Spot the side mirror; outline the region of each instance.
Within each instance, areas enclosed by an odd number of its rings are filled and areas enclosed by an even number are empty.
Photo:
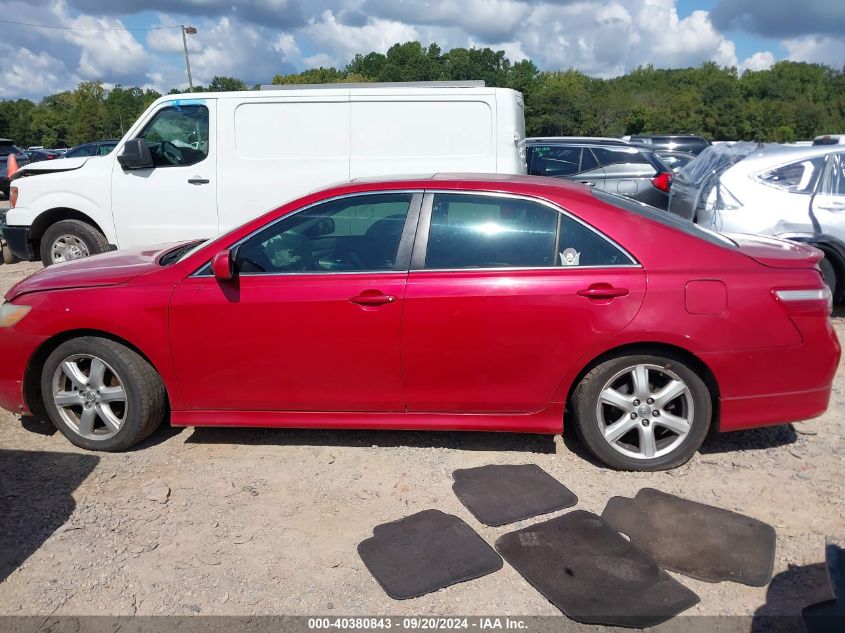
[[[152,168],[155,166],[152,155],[144,139],[137,138],[129,140],[125,143],[121,152],[117,157],[118,162],[124,170],[136,170]]]
[[[235,274],[235,259],[228,248],[215,254],[211,262],[211,266],[214,277],[219,281],[228,281],[234,278]]]

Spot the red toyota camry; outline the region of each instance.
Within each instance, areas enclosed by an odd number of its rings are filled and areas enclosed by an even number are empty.
[[[825,412],[841,350],[829,320],[830,294],[818,270],[821,252],[800,244],[751,236],[719,236],[635,202],[550,178],[451,175],[342,185],[299,199],[212,241],[138,252],[118,252],[53,266],[29,277],[9,291],[0,311],[0,405],[9,410],[46,415],[76,446],[103,451],[123,450],[150,435],[168,415],[172,425],[481,430],[557,433],[570,421],[597,459],[619,469],[656,470],[680,466],[696,451],[711,426],[723,431],[811,418]]]

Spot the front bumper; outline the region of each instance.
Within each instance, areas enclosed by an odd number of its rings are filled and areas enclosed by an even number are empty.
[[[29,237],[30,235],[30,227],[24,226],[3,226],[2,230],[3,236],[13,254],[20,259],[24,261],[32,261],[33,257],[33,253]]]
[[[38,347],[45,341],[46,337],[23,333],[13,326],[12,328],[0,328],[0,376],[0,408],[13,412],[27,414],[31,413],[26,399],[24,380],[29,362]]]

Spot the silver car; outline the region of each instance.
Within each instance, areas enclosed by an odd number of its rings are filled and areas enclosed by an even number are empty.
[[[824,251],[826,257],[820,264],[825,280],[839,299],[845,292],[845,145],[801,147],[739,143],[732,146],[715,146],[707,149],[675,177],[670,194],[669,211],[715,231],[767,235],[813,244]]]

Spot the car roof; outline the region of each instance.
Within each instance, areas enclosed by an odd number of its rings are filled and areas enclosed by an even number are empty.
[[[627,141],[613,137],[581,136],[559,136],[555,137],[530,137],[525,139],[525,143],[548,143],[577,144],[609,144],[627,146],[632,144]]]
[[[842,151],[842,147],[834,145],[827,145],[823,146],[768,146],[751,154],[737,163],[734,167],[741,166],[750,170],[763,168],[769,165],[776,165],[787,161],[822,157],[833,152]]]

